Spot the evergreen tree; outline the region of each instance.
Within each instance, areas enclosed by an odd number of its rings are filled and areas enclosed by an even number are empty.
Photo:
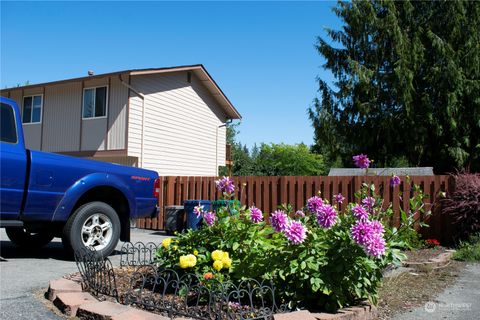
[[[334,88],[329,88],[325,81],[319,80],[321,98],[314,101],[309,113],[315,132],[315,144],[311,150],[325,154],[330,162],[339,160],[351,165],[351,155],[360,152],[366,153],[383,167],[406,160],[412,166],[433,166],[438,173],[467,167],[480,171],[480,3],[471,1],[371,1],[339,2],[333,10],[344,23],[342,30],[326,30],[333,43],[318,38],[317,49],[326,60],[324,67],[332,72],[335,77]]]

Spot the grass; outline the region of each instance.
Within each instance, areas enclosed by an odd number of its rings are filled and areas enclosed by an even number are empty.
[[[457,250],[453,255],[453,259],[464,261],[473,262],[480,262],[480,234],[471,237],[468,242],[461,242]]]

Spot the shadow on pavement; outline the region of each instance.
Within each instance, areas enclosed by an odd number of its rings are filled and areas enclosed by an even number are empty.
[[[40,248],[33,248],[31,249],[19,247],[7,240],[0,240],[0,257],[3,258],[2,262],[7,261],[10,259],[21,259],[23,258],[28,259],[32,258],[37,259],[52,259],[64,261],[74,261],[74,257],[66,252],[63,248],[62,242],[52,242],[44,247]],[[120,255],[120,251],[116,250],[109,256]]]
[[[0,243],[0,256],[8,261],[8,259],[31,258],[49,259],[53,259],[65,261],[73,261],[73,256],[69,256],[64,250],[62,244],[59,242],[50,242],[47,246],[40,248],[31,248],[33,249],[19,247],[15,245],[9,241],[2,240]]]

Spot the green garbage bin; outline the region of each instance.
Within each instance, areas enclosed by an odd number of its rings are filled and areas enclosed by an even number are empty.
[[[227,209],[230,213],[232,215],[237,214],[239,213],[237,209],[234,208],[240,208],[240,201],[238,200],[214,200],[216,201],[212,201],[212,209],[215,211],[222,207],[227,207]]]

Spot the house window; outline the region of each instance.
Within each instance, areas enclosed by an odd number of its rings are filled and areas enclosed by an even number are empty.
[[[99,118],[106,117],[107,109],[107,88],[105,85],[104,87],[88,88],[84,88],[83,105],[83,119],[94,118]]]
[[[34,95],[32,96],[25,96],[23,99],[23,108],[22,121],[24,124],[31,123],[40,123],[41,121],[42,111],[43,95]]]

